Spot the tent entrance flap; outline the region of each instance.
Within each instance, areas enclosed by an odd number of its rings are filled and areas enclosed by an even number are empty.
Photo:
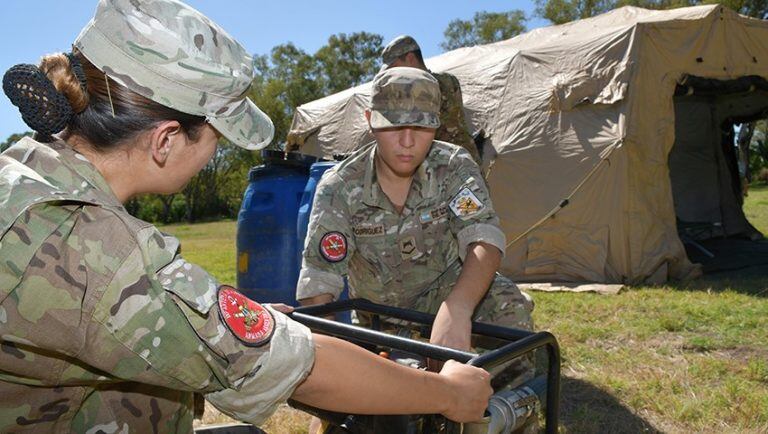
[[[692,261],[702,263],[705,271],[736,268],[768,262],[768,243],[761,241],[763,237],[748,221],[742,209],[746,184],[743,171],[739,170],[739,150],[736,145],[735,125],[768,117],[768,81],[754,76],[724,81],[690,76],[678,86],[674,99],[675,119],[675,143],[669,155],[669,172],[679,235]],[[745,256],[733,254],[740,251],[751,252]]]

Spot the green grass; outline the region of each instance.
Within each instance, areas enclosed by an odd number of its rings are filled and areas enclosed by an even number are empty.
[[[232,285],[236,284],[235,250],[236,230],[236,221],[221,221],[211,223],[191,224],[181,224],[169,225],[161,227],[161,231],[172,234],[182,241],[182,254],[187,261],[200,265],[221,282]]]
[[[766,235],[768,235],[768,185],[764,184],[757,186],[750,186],[744,206],[744,212],[750,222],[761,232]]]
[[[768,433],[768,277],[766,271],[755,270],[709,276],[684,284],[630,288],[615,296],[585,294],[532,292],[536,305],[534,317],[538,329],[551,331],[559,340],[563,357],[563,379],[561,403],[561,431],[572,433],[628,433],[660,431],[674,433]],[[162,228],[183,240],[183,254],[188,260],[200,264],[223,282],[235,283],[235,221],[190,225],[175,225]],[[756,228],[768,234],[768,186],[751,187],[744,207],[746,215]],[[264,427],[271,433],[305,432],[308,418],[296,411],[283,408]]]

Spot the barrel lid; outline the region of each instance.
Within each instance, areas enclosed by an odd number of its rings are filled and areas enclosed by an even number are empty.
[[[316,157],[295,152],[287,152],[276,150],[271,150],[265,149],[261,151],[261,156],[265,163],[293,166],[299,166],[308,168],[319,159]]]

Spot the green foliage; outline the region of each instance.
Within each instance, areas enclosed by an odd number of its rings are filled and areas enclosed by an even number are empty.
[[[580,19],[587,18],[606,12],[618,7],[627,6],[634,6],[652,9],[669,9],[707,4],[720,4],[748,16],[764,19],[768,18],[768,0],[536,0],[536,14],[550,21],[554,24],[561,24]]]
[[[768,179],[761,179],[761,174],[768,169],[768,120],[761,120],[756,123],[755,128],[749,147],[749,168],[753,178],[768,183]]]
[[[586,18],[606,12],[617,6],[617,0],[536,0],[536,13],[540,16],[550,21],[554,24],[561,24],[580,19]]]
[[[32,131],[27,131],[29,132],[11,134],[4,142],[0,143],[0,152],[4,151],[12,145],[20,140],[21,138],[32,135]]]
[[[491,43],[511,38],[526,31],[526,18],[522,10],[513,10],[511,11],[498,13],[481,11],[476,13],[471,21],[457,19],[450,22],[444,33],[445,40],[440,46],[447,51],[462,47]]]
[[[295,109],[300,105],[322,97],[363,83],[373,78],[380,65],[380,53],[382,46],[382,35],[365,32],[347,34],[343,33],[331,36],[326,44],[313,55],[309,54],[290,43],[279,45],[273,48],[269,55],[255,56],[254,63],[256,75],[251,92],[251,96],[256,104],[271,118],[275,126],[275,136],[271,146],[279,149],[283,147]]]
[[[332,35],[329,39],[327,44],[318,50],[315,56],[324,77],[324,93],[336,93],[353,86],[362,84],[372,79],[380,65],[380,54],[382,47],[382,36],[365,32],[357,32],[359,33]]]

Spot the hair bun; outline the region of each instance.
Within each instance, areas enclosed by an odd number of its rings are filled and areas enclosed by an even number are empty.
[[[3,77],[3,90],[13,104],[18,107],[24,121],[33,130],[45,136],[49,136],[63,130],[71,119],[74,114],[72,107],[66,97],[59,92],[45,74],[43,74],[37,66],[28,64],[19,64],[10,68]]]

